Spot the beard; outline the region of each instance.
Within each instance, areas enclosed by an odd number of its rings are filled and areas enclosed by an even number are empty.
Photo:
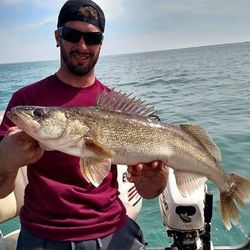
[[[61,52],[61,56],[64,63],[70,72],[75,75],[79,76],[83,76],[89,73],[95,66],[99,57],[100,51],[100,47],[98,52],[96,55],[92,53],[84,53],[77,51],[79,50],[74,50],[68,53],[65,50],[62,44],[61,44],[60,48]],[[76,61],[74,56],[78,54],[80,54],[88,57],[89,58],[88,63],[84,62],[82,63]]]

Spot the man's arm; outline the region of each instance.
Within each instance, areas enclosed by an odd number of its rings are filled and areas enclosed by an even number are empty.
[[[35,140],[22,131],[21,131],[15,127],[9,129],[5,137],[1,140],[0,145],[0,198],[5,198],[8,194],[12,192],[15,186],[15,181],[19,168],[28,164],[36,162],[42,155],[44,151],[38,144]]]
[[[162,162],[158,161],[153,161],[155,162],[141,164],[134,166],[128,166],[128,180],[131,182],[135,183],[136,188],[138,192],[143,198],[150,199],[157,197],[158,195],[162,193],[166,186],[167,182],[168,169]]]

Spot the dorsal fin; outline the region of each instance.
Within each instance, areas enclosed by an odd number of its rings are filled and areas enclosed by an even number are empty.
[[[205,129],[197,125],[183,124],[181,124],[180,127],[186,132],[192,136],[209,152],[217,161],[221,161],[221,154],[218,147],[210,137]]]
[[[132,93],[128,95],[123,93],[112,90],[111,92],[103,92],[98,96],[97,101],[97,107],[101,108],[102,109],[113,110],[119,112],[147,117],[154,119],[155,114],[154,113],[154,107],[145,103],[145,102],[141,100],[134,97],[133,98],[131,97]]]

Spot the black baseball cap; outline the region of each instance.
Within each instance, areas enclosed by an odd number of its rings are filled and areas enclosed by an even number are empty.
[[[65,2],[65,3],[62,7],[59,14],[58,19],[57,28],[64,26],[65,23],[69,21],[80,21],[92,24],[97,26],[100,28],[101,32],[104,32],[105,24],[105,17],[103,12],[101,8],[94,2],[90,0],[69,0]],[[94,11],[90,11],[93,10],[94,8]]]

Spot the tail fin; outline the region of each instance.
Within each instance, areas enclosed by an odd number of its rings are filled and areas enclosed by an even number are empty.
[[[240,214],[239,215],[239,210],[237,206],[243,207],[247,204],[246,203],[250,201],[250,180],[248,180],[240,176],[234,174],[230,174],[230,177],[232,181],[232,184],[229,191],[228,192],[224,192],[220,194],[221,206],[221,213],[222,219],[226,228],[229,230],[231,229],[231,223],[235,223],[238,221]]]

